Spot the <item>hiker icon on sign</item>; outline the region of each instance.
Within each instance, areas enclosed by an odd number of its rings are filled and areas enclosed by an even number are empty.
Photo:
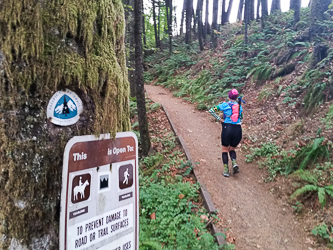
[[[120,167],[119,168],[118,174],[119,182],[119,188],[122,189],[128,188],[132,186],[133,184],[133,165],[131,164],[127,164]]]
[[[71,201],[73,204],[88,200],[90,197],[91,176],[89,173],[88,173],[86,174],[78,175],[73,178],[72,184],[72,188]]]

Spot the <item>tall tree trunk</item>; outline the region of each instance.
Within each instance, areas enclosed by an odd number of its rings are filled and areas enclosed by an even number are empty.
[[[157,30],[156,17],[155,5],[156,6],[155,2],[156,4],[155,0],[152,0],[152,4],[153,16],[154,32],[155,32],[155,40],[156,48],[159,48],[160,47],[159,42],[158,34]]]
[[[249,44],[248,43],[248,27],[250,12],[251,5],[250,1],[252,0],[245,0],[244,18],[245,23],[244,40],[245,45]],[[245,54],[247,54],[246,51]]]
[[[330,4],[331,0],[311,0],[311,4],[310,9],[311,7],[310,18],[311,22],[310,33],[310,37],[311,37],[316,33],[320,32],[321,31],[321,27],[318,25],[317,24],[318,21],[322,21],[324,18],[324,13],[328,8],[328,7]]]
[[[222,7],[221,24],[223,25],[228,22],[229,22],[230,15],[233,3],[233,0],[229,0],[229,3],[227,11],[226,12],[226,8],[225,6],[226,0],[222,0]]]
[[[207,36],[208,33],[209,35],[209,20],[208,22],[209,18],[209,0],[204,0],[206,1],[205,16],[205,25],[204,29],[203,36],[206,42]]]
[[[200,51],[203,51],[204,50],[203,41],[203,23],[202,19],[203,5],[203,0],[198,0],[198,1],[197,5],[199,6],[198,19],[198,27],[199,41]]]
[[[300,16],[301,4],[301,0],[291,0],[290,3],[290,10],[291,8],[294,12],[294,25],[300,21]]]
[[[199,22],[200,10],[202,13],[203,5],[203,0],[201,4],[200,1],[200,0],[197,1],[196,16],[196,20],[197,20],[196,22],[198,26],[198,34],[199,32]],[[200,5],[202,5],[201,7],[201,11],[200,9]],[[201,12],[201,16],[202,18],[202,14]],[[194,31],[195,33],[195,29],[194,27]]]
[[[158,34],[157,38],[158,36],[158,41],[160,47],[161,39],[161,19],[160,21],[161,15],[161,2],[162,1],[158,0]]]
[[[267,0],[261,0],[261,6],[262,4],[261,13],[261,25],[263,29],[265,26],[266,17],[268,16],[268,7]]]
[[[125,22],[123,4],[121,0],[103,1],[93,4],[86,0],[70,1],[42,1],[28,0],[24,1],[2,0],[0,4],[0,55],[0,114],[1,118],[0,127],[0,219],[0,249],[59,249],[59,235],[60,196],[62,185],[62,175],[63,157],[66,143],[76,135],[98,135],[109,131],[113,138],[117,132],[130,130],[129,111],[129,86],[127,78],[125,44]],[[76,124],[64,127],[55,125],[46,116],[47,105],[55,92],[66,88],[75,92],[83,102],[83,110]],[[12,26],[3,24],[15,24],[15,28]]]
[[[238,9],[237,20],[239,21],[243,20],[243,14],[244,0],[240,0]]]
[[[143,37],[143,42],[146,47],[147,44],[146,39],[146,35],[145,22],[145,18],[143,4],[142,6],[142,14],[143,12],[142,19],[142,23],[143,29],[142,27]]]
[[[267,0],[261,0],[261,6],[262,4],[261,11],[261,17],[265,17],[268,16],[268,4]]]
[[[144,90],[143,69],[143,61],[142,38],[142,8],[143,0],[135,0],[135,5],[134,9],[135,17],[135,42],[136,44],[135,49],[136,69],[135,67],[137,86],[137,102],[138,118],[140,135],[142,150],[142,155],[147,156],[149,152],[151,144],[150,141],[146,111],[145,98]]]
[[[272,0],[271,13],[274,13],[276,11],[281,11],[281,9],[280,0]]]
[[[220,0],[213,0],[213,15],[212,26],[211,37],[213,49],[217,47],[217,34],[216,34],[218,26],[217,28],[218,11],[219,1]]]
[[[135,48],[134,29],[134,13],[131,9],[128,13],[128,28],[129,40],[128,47],[129,51],[128,56],[129,54],[128,63],[128,76],[130,84],[130,91],[131,97],[135,97],[136,95],[136,90],[135,73],[135,69],[134,71],[135,65]],[[134,0],[128,0],[128,5],[134,8]]]
[[[192,18],[193,4],[193,0],[187,0],[186,17],[186,29],[185,42],[186,44],[190,44],[191,42],[191,26]]]
[[[251,21],[255,19],[255,5],[254,0],[251,0],[250,3],[250,14],[249,15],[251,16],[249,17]]]
[[[225,24],[226,14],[226,9],[225,4],[226,6],[226,0],[221,0],[222,5],[221,8],[222,9],[221,14],[221,25],[224,25]]]
[[[169,0],[169,8],[170,12],[169,23],[169,29],[168,27],[169,33],[169,52],[172,53],[172,27],[173,16],[172,12],[173,8],[172,0]]]
[[[183,2],[183,6],[181,19],[180,28],[180,35],[183,35],[183,33],[184,25],[183,27],[184,21],[184,16],[186,12],[187,2],[187,0],[184,0]]]
[[[260,8],[261,0],[257,0],[257,20],[261,19],[260,18]]]

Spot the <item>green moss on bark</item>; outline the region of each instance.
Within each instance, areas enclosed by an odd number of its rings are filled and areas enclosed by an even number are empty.
[[[58,249],[59,206],[61,186],[62,162],[64,148],[68,140],[75,135],[110,133],[114,136],[116,132],[130,130],[128,96],[129,90],[125,60],[124,31],[124,12],[121,0],[99,0],[95,1],[73,0],[24,0],[2,0],[0,4],[0,50],[5,56],[1,66],[5,71],[0,76],[0,234],[7,238],[0,242],[0,249],[7,249],[13,238],[31,248],[32,240],[47,235],[50,239],[49,249]],[[76,92],[83,100],[84,110],[77,124],[67,127],[57,127],[46,120],[46,109],[48,101],[55,91],[68,88]]]

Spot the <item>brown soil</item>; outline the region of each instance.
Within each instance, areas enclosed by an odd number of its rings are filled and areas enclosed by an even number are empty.
[[[211,195],[213,201],[218,210],[221,221],[218,225],[222,230],[229,229],[229,239],[235,239],[236,249],[293,249],[297,250],[310,249],[315,249],[313,242],[309,237],[309,229],[303,227],[294,214],[291,206],[282,199],[278,199],[276,195],[271,191],[271,186],[263,182],[264,171],[259,169],[256,164],[245,163],[245,158],[241,148],[237,150],[237,161],[240,166],[240,173],[226,178],[222,176],[221,149],[220,140],[221,126],[206,112],[197,111],[194,106],[179,98],[173,97],[171,93],[159,86],[145,85],[150,99],[164,105],[168,111],[179,133],[183,138],[189,149],[191,154],[195,161],[201,163],[196,166],[197,171]],[[250,126],[246,122],[244,127]]]

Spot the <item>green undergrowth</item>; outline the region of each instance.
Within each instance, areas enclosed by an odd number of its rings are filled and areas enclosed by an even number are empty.
[[[157,150],[152,152],[148,157],[144,157],[139,160],[140,209],[140,230],[139,234],[140,246],[140,250],[163,249],[171,250],[178,249],[200,249],[204,250],[209,249],[234,249],[232,245],[218,246],[213,235],[208,230],[206,227],[208,220],[217,221],[218,217],[214,215],[210,216],[206,210],[202,207],[202,199],[200,195],[200,186],[195,180],[192,173],[192,166],[190,162],[187,162],[184,154],[179,147],[175,135],[171,132],[164,129],[152,131],[151,140],[153,145],[159,145]],[[136,106],[135,99],[132,99],[130,103],[133,127],[135,126]],[[147,102],[148,115],[156,111],[157,104]],[[151,122],[159,122],[153,118]]]
[[[298,182],[298,188],[291,196],[292,199],[300,196],[306,193],[315,193],[318,197],[318,201],[323,208],[327,203],[327,199],[333,199],[333,165],[330,158],[330,149],[332,149],[332,144],[327,144],[324,142],[324,138],[316,138],[311,145],[308,145],[297,150],[292,149],[287,151],[283,150],[273,143],[265,143],[259,148],[251,148],[252,154],[246,156],[246,161],[251,162],[257,160],[260,167],[267,168],[270,174],[264,181],[273,181],[278,174],[287,176],[292,178]],[[296,205],[294,210],[300,210],[301,206]]]
[[[268,16],[263,29],[259,22],[252,22],[249,28],[248,45],[244,45],[244,27],[237,24],[223,26],[219,36],[223,44],[222,49],[210,50],[198,55],[198,45],[195,41],[191,46],[183,44],[181,40],[175,40],[175,52],[171,56],[165,51],[159,52],[145,59],[150,68],[145,74],[147,83],[157,78],[156,83],[169,88],[173,91],[175,96],[182,97],[196,104],[199,109],[205,109],[215,103],[224,99],[231,88],[235,88],[241,91],[248,80],[259,87],[274,84],[278,90],[278,95],[284,94],[283,102],[291,106],[299,103],[308,112],[333,96],[333,89],[332,68],[329,63],[333,57],[332,45],[330,41],[330,34],[333,30],[333,21],[326,20],[318,24],[323,28],[311,41],[308,35],[308,30],[310,23],[309,16],[310,8],[303,8],[300,22],[294,27],[293,20],[293,12],[279,13]],[[303,72],[293,79],[293,84],[284,85],[275,81],[295,72]],[[314,63],[314,51],[316,46],[325,47],[321,61]]]

